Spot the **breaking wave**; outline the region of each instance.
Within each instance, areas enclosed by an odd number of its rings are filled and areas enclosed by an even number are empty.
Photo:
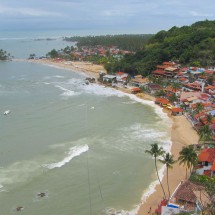
[[[71,147],[68,153],[68,157],[67,155],[62,161],[55,163],[42,165],[45,167],[49,169],[59,168],[63,166],[67,163],[68,163],[74,158],[81,155],[83,153],[88,151],[89,150],[89,146],[87,145],[83,145],[85,146],[77,146]]]
[[[71,90],[65,88],[58,85],[55,85],[55,87],[61,89],[63,91],[65,91],[60,95],[62,96],[69,97],[81,94],[76,92],[75,92]]]

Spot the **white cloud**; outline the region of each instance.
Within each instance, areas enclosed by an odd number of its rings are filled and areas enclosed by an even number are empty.
[[[117,10],[106,10],[102,12],[101,13],[102,16],[110,16],[108,17],[115,16],[133,16],[136,14],[132,11],[128,11],[120,10],[115,9]]]
[[[195,17],[213,17],[213,14],[199,13],[195,11],[190,11],[190,14]]]
[[[0,6],[0,14],[3,15],[15,16],[18,15],[30,16],[37,17],[45,17],[56,16],[54,17],[59,16],[57,17],[62,16],[62,14],[54,12],[51,12],[43,10],[36,9],[30,8],[13,8]]]

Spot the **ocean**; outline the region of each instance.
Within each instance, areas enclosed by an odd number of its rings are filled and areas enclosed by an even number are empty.
[[[171,125],[171,121],[161,109],[152,102],[139,99],[132,95],[125,94],[121,92],[95,84],[85,85],[85,78],[83,74],[53,67],[25,62],[8,61],[0,63],[0,215],[13,214],[19,206],[23,206],[22,214],[35,215],[41,214],[50,215],[69,215],[73,214],[84,215],[107,214],[114,210],[119,211],[123,214],[134,214],[142,200],[154,190],[154,185],[157,184],[153,159],[145,154],[145,150],[150,148],[150,144],[156,142],[163,146],[166,150],[170,150],[171,142],[168,130]],[[9,52],[16,58],[26,58],[34,52],[38,57],[44,55],[52,49],[60,49],[74,44],[61,40],[65,36],[69,36],[70,32],[51,31],[47,32],[35,32],[1,32],[0,41],[0,48]],[[3,114],[6,109],[12,111],[7,116]],[[42,192],[46,193],[43,198],[37,195]],[[160,175],[164,170],[161,165]]]

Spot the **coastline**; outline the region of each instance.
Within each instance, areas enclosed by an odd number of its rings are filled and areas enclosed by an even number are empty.
[[[162,111],[167,114],[167,115],[172,121],[172,125],[169,130],[171,138],[172,144],[171,148],[171,152],[174,156],[174,160],[178,158],[179,152],[182,148],[184,146],[197,143],[199,138],[198,135],[186,118],[185,116],[179,116],[175,117],[171,116],[170,111],[163,109]],[[44,59],[38,60],[34,60],[16,59],[13,61],[21,61],[25,62],[36,63],[68,70],[71,70],[75,72],[81,72],[87,76],[95,78],[97,80],[99,76],[99,71],[105,71],[102,65],[96,65],[86,62],[58,62]],[[153,214],[158,205],[163,198],[162,191],[159,183],[155,188],[154,192],[144,199],[142,199],[138,208],[137,215]],[[177,186],[181,181],[185,179],[185,168],[176,163],[173,168],[173,169],[169,171],[170,192],[172,193]],[[154,101],[155,97],[142,93],[135,95],[139,98],[143,100]],[[162,180],[165,190],[167,190],[166,181],[166,169],[163,174],[164,176]],[[123,88],[113,88],[119,90],[125,93],[130,93],[129,89]],[[147,212],[151,206],[151,213]],[[144,197],[145,190],[143,194]]]
[[[171,130],[171,139],[172,143],[171,152],[174,156],[174,159],[178,159],[179,153],[183,146],[185,146],[197,143],[199,138],[197,133],[193,128],[184,115],[174,117],[169,114],[168,112],[168,116],[173,120],[173,122]],[[159,184],[155,186],[155,192],[154,192],[147,198],[145,202],[142,202],[141,206],[139,208],[137,215],[144,215],[153,214],[155,210],[160,203],[163,198],[163,193],[161,188]],[[172,194],[173,193],[175,189],[181,181],[185,180],[186,174],[186,172],[185,167],[179,165],[179,163],[175,163],[172,170],[170,168],[169,173],[170,193]],[[162,181],[165,191],[167,191],[167,186],[166,181],[167,177],[165,169],[164,176],[162,180]],[[151,213],[148,213],[150,206],[151,208]],[[167,113],[167,110],[163,111]]]

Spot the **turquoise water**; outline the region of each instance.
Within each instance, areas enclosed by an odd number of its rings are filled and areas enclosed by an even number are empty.
[[[22,62],[0,62],[0,188],[0,215],[15,213],[16,206],[23,206],[22,214],[70,215],[75,214],[83,215],[104,214],[110,207],[119,210],[132,211],[140,201],[143,193],[155,179],[153,160],[144,153],[151,143],[157,142],[168,148],[170,143],[167,131],[169,120],[161,110],[150,102],[142,102],[133,96],[129,96],[117,91],[97,85],[85,85],[84,76],[78,73],[37,64]],[[18,54],[19,40],[15,40],[12,47],[8,44],[8,48]],[[28,42],[24,43],[23,52],[18,56],[23,58],[27,51],[31,54],[32,49],[27,47]],[[55,48],[55,45],[65,45],[60,39],[52,41],[48,48]],[[37,47],[36,42],[41,44],[45,41],[31,41],[32,47]],[[42,199],[36,195],[40,192],[45,192],[46,196]],[[6,117],[3,112],[8,109],[12,112]],[[5,44],[2,39],[1,44]]]

